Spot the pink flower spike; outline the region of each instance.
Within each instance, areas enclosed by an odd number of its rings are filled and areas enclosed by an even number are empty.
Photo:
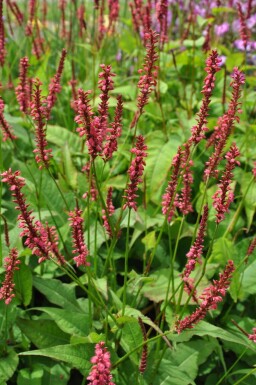
[[[49,92],[45,102],[46,102],[47,106],[47,113],[46,118],[49,119],[51,111],[57,99],[57,94],[61,92],[61,87],[60,82],[64,67],[64,64],[67,53],[66,49],[63,49],[62,51],[60,60],[57,71],[53,78],[51,80],[49,86]]]
[[[140,93],[137,99],[138,100],[137,104],[138,110],[134,117],[131,127],[132,129],[136,125],[139,118],[142,114],[145,106],[148,102],[150,94],[157,83],[158,68],[155,64],[158,58],[158,55],[156,51],[156,46],[158,42],[158,34],[152,30],[148,31],[150,32],[145,33],[145,38],[147,42],[147,51],[146,56],[144,62],[143,69],[138,70],[139,74],[141,74],[138,84],[138,86]]]
[[[241,4],[238,2],[236,3],[237,7],[240,24],[240,34],[241,38],[243,41],[244,47],[246,51],[246,48],[250,37],[250,33],[248,28],[247,27],[245,17],[242,10]]]
[[[114,214],[115,210],[115,208],[113,205],[112,200],[112,196],[113,190],[111,186],[108,190],[106,202],[106,211],[104,208],[102,211],[103,226],[105,227],[106,231],[109,235],[111,238],[112,234],[112,231],[111,226],[109,222],[109,217],[110,217]],[[106,212],[107,209],[107,214]]]
[[[165,191],[165,193],[162,198],[162,213],[167,216],[168,223],[169,222],[170,222],[174,214],[174,208],[178,203],[177,193],[178,179],[181,171],[181,167],[182,155],[181,147],[180,146],[177,153],[174,157],[172,163],[172,173],[171,178]]]
[[[254,328],[252,329],[253,333],[254,334],[249,334],[248,337],[249,339],[256,343],[256,328]]]
[[[141,134],[137,138],[136,146],[130,151],[137,156],[132,160],[128,173],[130,177],[130,182],[127,187],[125,191],[126,195],[122,197],[127,201],[123,206],[123,210],[127,207],[136,211],[137,209],[136,199],[138,195],[135,193],[138,189],[138,184],[142,182],[142,177],[145,164],[145,160],[144,160],[147,155],[146,151],[148,147],[144,143],[144,138]]]
[[[50,160],[52,157],[52,149],[46,149],[48,143],[46,139],[46,130],[45,117],[47,113],[45,109],[42,104],[41,87],[42,84],[39,79],[35,79],[34,84],[34,88],[33,99],[31,105],[31,115],[36,123],[35,132],[36,149],[33,151],[36,155],[35,157],[36,161],[39,165],[39,169],[48,168]]]
[[[110,354],[105,346],[105,342],[101,342],[95,345],[95,354],[96,355],[91,358],[91,362],[93,365],[89,375],[87,378],[88,382],[88,385],[115,385],[112,381],[112,376],[110,373],[111,363],[110,358]]]
[[[15,285],[13,282],[14,274],[15,270],[19,270],[18,264],[19,265],[20,264],[20,260],[18,260],[18,251],[15,247],[10,250],[9,256],[5,258],[4,262],[6,273],[5,278],[0,289],[0,300],[4,299],[7,306],[10,303],[15,296],[13,292],[14,290]]]
[[[188,142],[196,144],[202,140],[205,136],[205,132],[208,130],[206,126],[207,122],[207,117],[209,112],[209,108],[210,100],[215,84],[215,74],[221,69],[220,66],[221,61],[216,50],[213,50],[209,56],[206,61],[206,66],[205,70],[207,74],[206,78],[204,80],[204,85],[202,91],[203,95],[204,95],[201,107],[197,115],[197,124],[191,128],[192,134]]]
[[[201,262],[200,260],[203,250],[203,245],[206,228],[208,215],[209,210],[207,205],[205,205],[203,210],[203,214],[201,220],[197,237],[194,243],[191,247],[188,253],[186,254],[188,261],[182,274],[183,281],[185,282],[188,280],[191,273],[195,268],[195,266],[197,262]]]
[[[73,249],[72,253],[74,254],[78,254],[77,256],[73,258],[77,266],[77,267],[82,266],[88,266],[91,264],[87,261],[87,257],[89,254],[89,252],[86,245],[84,241],[83,229],[83,225],[82,210],[80,210],[77,206],[74,211],[69,212],[69,217],[70,225],[72,228],[72,233],[74,251]]]
[[[229,209],[230,204],[234,199],[234,195],[231,189],[230,185],[232,181],[233,174],[232,172],[236,165],[240,165],[240,162],[235,159],[240,155],[240,153],[234,142],[230,149],[227,153],[225,157],[227,161],[226,167],[219,184],[218,185],[219,188],[213,196],[213,205],[217,212],[216,217],[216,222],[217,224],[224,220],[225,214]]]
[[[184,330],[189,328],[190,329],[201,320],[205,318],[206,315],[209,310],[213,310],[217,308],[217,303],[222,301],[223,297],[224,297],[229,286],[232,275],[235,269],[233,261],[229,260],[227,264],[223,273],[219,275],[219,280],[213,280],[213,285],[212,285],[205,289],[201,297],[202,301],[197,309],[191,315],[187,316],[182,320],[179,320],[176,324],[176,331],[180,334]]]
[[[64,264],[65,260],[58,250],[58,242],[56,229],[47,225],[45,228],[39,220],[35,221],[31,210],[29,210],[29,206],[26,202],[24,195],[21,190],[25,185],[25,179],[20,176],[20,171],[14,172],[10,169],[1,174],[3,182],[7,183],[14,199],[12,200],[17,204],[16,209],[21,212],[18,216],[19,226],[22,230],[20,234],[21,237],[26,237],[25,245],[32,250],[33,253],[39,257],[39,262],[49,259],[53,256],[56,258],[59,264]]]
[[[19,73],[19,77],[20,81],[18,86],[17,86],[15,90],[17,99],[19,103],[20,107],[20,110],[26,114],[28,112],[28,108],[30,103],[29,98],[29,87],[27,75],[29,64],[29,59],[26,57],[20,59]]]
[[[122,124],[123,104],[122,97],[120,94],[117,98],[117,104],[115,112],[114,122],[112,123],[111,124],[111,128],[108,129],[106,140],[103,151],[104,158],[103,158],[105,162],[112,158],[113,154],[117,149],[117,139],[121,136]]]
[[[4,116],[4,103],[2,99],[0,97],[0,126],[2,129],[3,137],[3,141],[5,141],[9,139],[11,140],[15,140],[17,137],[14,135],[12,127],[9,125]]]
[[[100,66],[102,70],[103,71],[99,73],[99,79],[98,84],[99,88],[101,91],[100,97],[101,101],[98,108],[100,121],[101,130],[103,138],[105,138],[107,129],[108,111],[108,103],[110,96],[109,97],[109,92],[114,89],[114,83],[112,78],[117,75],[112,72],[111,67],[110,65],[101,64]]]

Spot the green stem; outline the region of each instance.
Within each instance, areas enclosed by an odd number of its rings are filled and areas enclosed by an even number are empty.
[[[124,315],[125,311],[126,304],[127,298],[127,289],[128,271],[128,265],[129,247],[129,238],[130,222],[131,214],[131,210],[129,207],[128,218],[128,222],[126,235],[126,239],[125,258],[125,268],[124,277],[123,296],[123,300],[122,315]]]

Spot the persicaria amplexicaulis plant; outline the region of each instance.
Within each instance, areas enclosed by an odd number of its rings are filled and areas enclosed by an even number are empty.
[[[2,380],[7,384],[21,383],[42,373],[41,383],[51,374],[52,382],[75,383],[79,370],[84,382],[93,385],[158,384],[170,381],[191,384],[209,382],[213,373],[215,383],[243,383],[242,364],[248,365],[243,373],[250,374],[247,356],[252,360],[256,331],[252,312],[247,310],[256,290],[251,280],[256,244],[253,194],[256,178],[255,152],[253,146],[254,132],[250,125],[254,118],[253,97],[254,45],[249,40],[248,27],[254,32],[256,25],[253,2],[215,1],[130,0],[66,1],[33,0],[17,2],[0,0],[1,25],[0,30],[0,61],[3,65],[0,89],[0,126],[3,133],[0,159],[3,198],[0,220],[4,234],[0,252],[0,309],[0,361],[17,363],[17,372]],[[225,375],[222,380],[214,335],[223,340],[223,356],[227,355]],[[232,318],[247,324],[242,336],[229,331]],[[237,355],[239,341],[248,351],[230,366],[230,359]],[[240,122],[242,88],[246,97]],[[41,363],[40,353],[52,355]],[[249,73],[246,88],[243,70]],[[50,338],[47,333],[49,325],[54,328]],[[240,33],[240,47],[234,41]],[[232,70],[233,60],[237,66]]]

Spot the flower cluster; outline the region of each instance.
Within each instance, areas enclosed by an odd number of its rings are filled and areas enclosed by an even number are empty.
[[[187,142],[184,146],[184,150],[182,151],[181,174],[183,187],[182,188],[180,194],[175,203],[175,204],[180,210],[183,214],[184,215],[188,214],[188,213],[193,211],[193,208],[191,202],[191,193],[193,181],[193,175],[192,177],[191,167],[193,166],[193,162],[190,158],[190,146]]]
[[[106,143],[105,143],[103,151],[103,155],[104,161],[106,161],[112,158],[113,154],[117,149],[117,140],[121,135],[122,125],[123,103],[122,97],[120,94],[117,98],[117,104],[115,112],[114,121],[111,125],[111,126],[107,131]]]
[[[91,362],[93,366],[87,379],[89,381],[88,385],[115,385],[112,381],[112,376],[110,373],[111,363],[110,358],[110,354],[105,346],[105,342],[101,342],[97,344],[96,343],[95,352],[95,356],[92,357]]]
[[[37,79],[35,79],[34,84],[34,90],[32,98],[33,98],[31,105],[31,115],[36,123],[35,131],[36,149],[33,151],[36,155],[35,159],[38,164],[40,169],[49,167],[49,162],[52,156],[52,149],[46,149],[48,143],[46,139],[46,134],[45,117],[47,113],[44,106],[42,104],[41,87],[42,83]]]
[[[182,152],[180,146],[177,153],[174,157],[172,164],[173,171],[172,172],[171,179],[169,182],[164,194],[162,198],[162,213],[167,216],[168,223],[169,222],[170,222],[174,214],[174,209],[177,202],[176,193],[177,188],[178,184],[178,180],[180,173],[182,157]]]
[[[231,101],[230,101],[228,110],[223,116],[219,118],[216,126],[213,133],[210,138],[208,142],[208,146],[214,144],[214,151],[210,158],[206,163],[206,167],[204,173],[205,178],[212,176],[218,177],[217,165],[218,165],[222,157],[222,153],[235,121],[239,122],[239,118],[236,114],[241,112],[239,99],[241,95],[241,87],[245,82],[245,77],[243,73],[236,68],[234,70],[231,76],[233,80],[230,85],[233,88]]]
[[[194,243],[191,247],[188,253],[186,254],[188,261],[182,274],[183,281],[185,282],[188,280],[191,273],[195,268],[196,262],[200,262],[201,254],[202,256],[204,238],[206,229],[208,214],[209,210],[207,205],[205,205],[203,210],[203,214],[200,223],[198,234],[196,239]]]
[[[110,237],[111,235],[112,237],[112,231],[111,226],[109,222],[109,217],[110,217],[114,214],[115,210],[115,208],[113,205],[112,200],[112,196],[113,190],[111,186],[108,190],[106,202],[106,211],[104,208],[102,211],[103,225]]]
[[[19,270],[18,264],[19,265],[20,264],[20,260],[18,258],[18,251],[15,247],[10,250],[9,256],[4,259],[4,263],[6,272],[5,278],[0,289],[0,300],[4,299],[7,305],[11,302],[13,297],[15,297],[14,293],[13,292],[15,285],[13,281],[14,275],[15,270]]]
[[[124,210],[126,207],[133,208],[136,212],[137,206],[136,199],[138,195],[135,193],[138,189],[138,184],[142,182],[142,177],[145,164],[145,160],[144,160],[147,155],[146,151],[148,147],[144,143],[144,139],[142,135],[138,135],[135,148],[132,148],[131,152],[137,156],[132,160],[131,166],[128,171],[130,178],[130,182],[125,190],[126,195],[123,197],[126,201],[123,207]]]
[[[25,113],[29,112],[28,111],[29,105],[29,86],[28,82],[27,75],[29,64],[29,59],[26,57],[20,59],[19,72],[19,77],[20,81],[18,86],[17,86],[15,90],[18,102],[20,106],[20,110]]]
[[[100,66],[102,70],[103,71],[99,73],[99,79],[98,84],[99,88],[101,91],[100,97],[101,101],[98,108],[100,120],[100,124],[103,137],[104,138],[105,138],[107,126],[108,112],[108,108],[109,92],[114,89],[114,83],[112,77],[116,76],[112,71],[110,65],[101,64]]]
[[[230,185],[232,180],[233,174],[232,172],[236,165],[240,165],[240,162],[235,159],[240,155],[238,148],[233,143],[231,147],[227,153],[225,157],[227,161],[226,167],[219,184],[218,185],[219,188],[213,196],[213,205],[217,212],[216,217],[216,222],[219,223],[225,218],[225,214],[228,210],[231,203],[234,199],[234,195],[231,189]]]
[[[205,137],[205,131],[207,131],[206,125],[207,123],[207,118],[209,110],[210,98],[211,98],[215,83],[215,74],[220,70],[220,66],[221,60],[218,55],[216,50],[213,50],[209,56],[206,61],[206,66],[205,70],[208,74],[204,80],[204,85],[202,91],[203,95],[204,95],[202,103],[197,118],[197,124],[191,128],[192,134],[189,142],[196,144],[200,141]]]
[[[168,37],[167,36],[167,25],[168,5],[168,1],[166,0],[159,0],[156,5],[156,16],[159,22],[160,28],[160,41],[163,48],[164,43],[167,42]]]
[[[13,132],[11,127],[6,120],[4,116],[4,103],[2,99],[0,97],[0,125],[2,129],[3,135],[3,141],[7,141],[5,140],[9,139],[13,140],[17,138],[16,137]]]
[[[156,46],[158,42],[158,34],[151,30],[145,34],[145,38],[147,42],[147,53],[145,59],[145,64],[143,65],[143,69],[139,69],[138,71],[141,75],[138,84],[138,88],[140,89],[140,93],[138,97],[138,101],[137,106],[138,106],[138,110],[132,122],[131,127],[135,126],[140,116],[143,112],[145,106],[148,102],[150,94],[157,83],[158,68],[155,64],[158,58],[158,55],[156,51]]]
[[[0,0],[0,65],[3,66],[4,64],[6,54],[5,43],[5,34],[3,18],[3,0]]]
[[[64,68],[64,64],[67,53],[66,49],[63,49],[62,51],[60,60],[57,71],[53,78],[51,80],[49,86],[49,92],[47,97],[45,101],[47,105],[47,114],[46,116],[48,120],[50,116],[50,113],[57,99],[57,94],[60,93],[61,89],[60,81],[62,73]]]
[[[195,312],[190,315],[185,317],[183,320],[179,320],[176,325],[176,330],[179,334],[184,330],[190,328],[190,329],[201,320],[205,318],[206,315],[209,310],[213,310],[217,308],[217,304],[222,301],[223,297],[224,297],[229,286],[232,275],[235,269],[233,261],[229,260],[227,264],[223,273],[219,275],[219,280],[213,280],[213,284],[205,289],[200,297],[202,300],[199,307],[195,311]]]
[[[73,254],[78,254],[77,256],[73,258],[77,266],[77,267],[82,266],[88,266],[91,264],[87,261],[87,257],[89,253],[89,252],[86,245],[84,241],[83,229],[83,225],[82,210],[80,210],[77,206],[74,211],[69,212],[69,217],[70,225],[72,228],[72,234],[74,250],[73,249]]]
[[[245,17],[242,10],[241,4],[238,2],[236,3],[237,7],[240,24],[240,35],[243,42],[244,48],[246,49],[250,35],[249,36],[249,31],[246,24]]]
[[[0,175],[3,177],[2,182],[8,183],[13,197],[13,201],[17,204],[16,208],[21,212],[18,217],[19,223],[19,227],[23,230],[20,234],[21,237],[26,237],[25,245],[32,250],[33,253],[39,257],[39,263],[46,259],[49,259],[54,256],[61,265],[65,263],[64,257],[58,252],[58,242],[57,233],[55,227],[43,226],[40,220],[34,221],[34,216],[32,216],[32,210],[28,210],[29,206],[25,201],[24,194],[20,191],[25,184],[25,179],[20,176],[20,171],[13,172],[9,169]]]
[[[253,333],[254,334],[249,334],[248,337],[249,339],[256,343],[256,328],[254,328],[252,329]]]

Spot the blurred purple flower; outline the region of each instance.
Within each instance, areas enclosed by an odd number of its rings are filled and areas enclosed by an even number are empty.
[[[256,14],[252,15],[247,21],[247,27],[250,29],[254,27],[256,23]]]
[[[219,25],[215,25],[214,31],[215,29],[215,34],[218,36],[222,36],[229,31],[229,23],[225,22]]]

